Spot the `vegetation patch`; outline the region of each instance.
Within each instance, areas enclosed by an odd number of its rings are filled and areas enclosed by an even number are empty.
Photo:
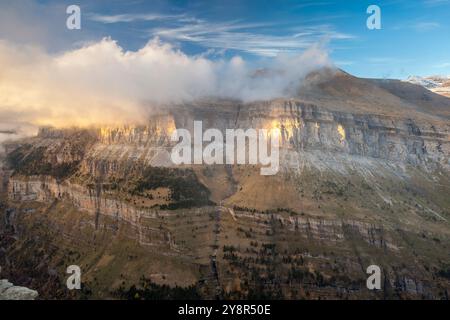
[[[134,173],[135,179],[125,184],[125,191],[133,195],[143,196],[147,195],[147,191],[155,190],[159,188],[168,188],[170,191],[170,197],[171,203],[159,206],[161,209],[170,210],[200,206],[210,205],[214,204],[209,199],[210,191],[200,182],[192,169],[163,168],[155,167],[148,167],[142,171]],[[124,185],[119,182],[118,185]]]
[[[115,291],[115,296],[121,299],[132,300],[197,300],[201,299],[201,297],[197,290],[196,286],[194,285],[185,288],[177,286],[173,287],[166,285],[159,285],[144,277],[142,277],[139,286],[132,285],[130,288],[126,289],[122,287]]]
[[[59,180],[62,180],[74,174],[78,168],[80,161],[76,161],[63,163],[59,163],[55,161],[50,161],[46,155],[48,148],[42,147],[33,148],[31,145],[24,145],[9,153],[7,157],[7,164],[13,169],[15,174],[19,174],[28,176],[35,175],[44,175],[51,176]]]

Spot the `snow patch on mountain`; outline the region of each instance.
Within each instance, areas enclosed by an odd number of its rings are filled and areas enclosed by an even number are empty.
[[[410,76],[404,81],[422,86],[431,91],[435,93],[450,97],[450,76],[433,75],[435,76],[420,77],[422,76]]]

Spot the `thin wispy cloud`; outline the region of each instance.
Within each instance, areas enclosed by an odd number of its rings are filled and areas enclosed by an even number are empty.
[[[340,66],[341,67],[353,65],[355,63],[354,61],[338,60],[336,61],[334,61],[334,63],[336,66]]]
[[[184,15],[171,15],[157,14],[152,13],[148,14],[124,14],[112,15],[92,14],[88,14],[87,16],[89,20],[104,23],[106,24],[123,23],[139,21],[157,21],[173,19],[180,19],[184,17]]]
[[[435,6],[446,5],[450,5],[450,0],[425,0],[424,3],[427,6]]]
[[[450,62],[443,62],[438,64],[437,64],[432,67],[435,68],[440,68],[438,69],[449,68],[450,66]]]
[[[433,21],[414,21],[416,22],[407,23],[395,26],[393,29],[396,30],[405,30],[407,29],[414,30],[417,32],[426,32],[435,30],[440,28],[441,24],[437,22]]]
[[[416,24],[415,23],[414,28],[418,31],[427,31],[434,30],[440,27],[440,24],[435,22],[420,22]]]
[[[159,28],[154,28],[149,30],[152,36],[156,36],[169,41],[192,42],[204,47],[220,49],[225,48],[244,52],[262,56],[275,56],[280,53],[284,53],[297,52],[305,49],[316,43],[324,40],[345,39],[351,39],[353,36],[335,31],[330,25],[321,25],[297,27],[302,32],[293,32],[289,34],[277,35],[260,33],[260,28],[272,26],[274,29],[276,25],[269,25],[262,23],[246,23],[235,21],[220,23],[213,23],[202,20],[198,20],[194,23],[171,27]]]
[[[106,24],[123,23],[131,23],[141,21],[149,22],[148,32],[150,37],[158,37],[167,41],[176,42],[189,42],[208,49],[222,49],[239,51],[259,56],[275,56],[280,53],[294,53],[308,48],[315,43],[323,41],[350,39],[354,37],[337,31],[330,25],[309,23],[305,25],[288,26],[273,21],[269,22],[247,22],[239,20],[220,22],[211,22],[188,14],[178,15],[168,15],[157,13],[106,15],[92,13],[87,16],[92,21]],[[329,2],[308,2],[300,5],[304,7],[325,5]],[[281,34],[276,34],[281,28],[285,32]],[[157,26],[151,22],[158,22]]]
[[[295,5],[294,8],[297,9],[301,9],[310,7],[325,6],[330,5],[333,3],[326,1],[328,2],[314,1],[309,1],[311,2],[307,2]]]
[[[394,63],[397,64],[408,62],[412,62],[415,60],[411,59],[400,58],[386,57],[370,57],[366,59],[367,62],[371,64],[377,65],[394,64]]]

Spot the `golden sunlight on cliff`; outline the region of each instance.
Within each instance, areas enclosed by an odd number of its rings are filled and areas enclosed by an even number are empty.
[[[340,138],[339,138],[341,143],[345,141],[346,137],[345,129],[344,129],[342,125],[339,124],[337,128],[337,130],[340,136]]]
[[[106,142],[110,142],[116,140],[133,141],[136,139],[146,141],[153,138],[164,136],[169,137],[176,129],[174,118],[169,115],[163,115],[161,116],[156,116],[156,118],[144,125],[129,125],[107,126],[100,127],[99,134],[101,141]]]
[[[271,122],[267,129],[269,129],[272,133],[276,130],[281,137],[286,140],[288,140],[294,136],[294,134],[295,130],[300,128],[301,124],[301,122],[296,119],[275,119],[271,121]]]

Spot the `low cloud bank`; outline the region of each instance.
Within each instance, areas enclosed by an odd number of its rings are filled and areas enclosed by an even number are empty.
[[[331,65],[326,51],[318,45],[296,56],[279,56],[263,63],[250,63],[237,56],[230,59],[211,60],[204,56],[189,56],[170,45],[154,39],[138,51],[126,51],[111,39],[106,38],[98,42],[87,45],[79,49],[52,56],[34,46],[21,46],[0,40],[0,117],[3,122],[24,122],[36,125],[71,126],[86,126],[98,124],[115,124],[142,121],[156,105],[175,103],[193,100],[204,97],[217,97],[239,99],[246,101],[275,98],[293,95],[300,82],[306,74],[318,68]]]

